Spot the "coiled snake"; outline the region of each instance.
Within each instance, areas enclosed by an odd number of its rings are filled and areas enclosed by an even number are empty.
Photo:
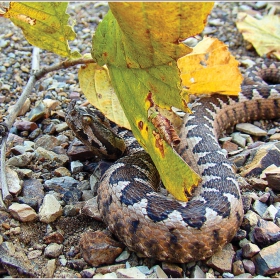
[[[246,122],[261,119],[271,119],[280,117],[280,85],[265,85],[262,79],[275,83],[280,81],[280,63],[273,63],[269,65],[263,64],[255,66],[245,80],[250,80],[250,75],[254,76],[259,84],[242,87],[242,91],[238,97],[232,97],[216,95],[199,99],[192,106],[193,114],[185,116],[180,135],[181,141],[178,152],[202,177],[202,182],[189,202],[180,202],[170,197],[154,191],[154,185],[159,184],[159,176],[148,154],[136,145],[131,135],[124,137],[130,148],[130,154],[116,161],[102,176],[98,190],[98,204],[100,213],[110,230],[131,250],[142,253],[145,257],[151,257],[164,261],[181,263],[208,258],[232,239],[241,224],[243,217],[243,209],[239,187],[232,166],[223,153],[218,143],[217,138],[222,131],[240,122]],[[108,153],[101,142],[92,140],[99,135],[98,131],[91,133],[92,127],[87,127],[86,132],[81,132],[86,122],[82,121],[81,111],[74,109],[74,105],[70,104],[68,115],[66,119],[67,123],[81,140],[85,140],[88,146],[95,145]]]

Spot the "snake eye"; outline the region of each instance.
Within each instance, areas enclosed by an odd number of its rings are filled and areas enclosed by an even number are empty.
[[[83,116],[82,119],[83,123],[88,125],[89,124],[93,123],[92,122],[92,118],[89,116]]]

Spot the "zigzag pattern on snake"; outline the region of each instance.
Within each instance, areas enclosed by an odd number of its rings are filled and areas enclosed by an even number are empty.
[[[148,154],[136,146],[129,135],[128,144],[133,146],[133,152],[115,162],[102,176],[98,190],[98,204],[100,213],[111,232],[115,234],[132,251],[141,252],[144,256],[166,261],[182,263],[192,261],[206,259],[220,249],[234,237],[243,219],[243,209],[239,187],[232,166],[220,148],[217,138],[222,131],[240,122],[246,122],[261,119],[272,119],[280,117],[280,85],[262,85],[262,76],[268,81],[280,83],[280,64],[272,63],[268,66],[264,63],[251,70],[252,76],[260,75],[257,85],[243,86],[238,98],[219,95],[198,99],[192,106],[193,114],[185,116],[184,123],[180,134],[181,142],[178,148],[178,152],[194,170],[202,176],[202,182],[189,202],[180,202],[170,197],[154,191],[160,180],[157,172]],[[67,122],[80,139],[85,138],[77,132],[77,125],[72,125],[69,117]],[[249,75],[245,80],[251,79]],[[70,111],[74,112],[71,106]]]

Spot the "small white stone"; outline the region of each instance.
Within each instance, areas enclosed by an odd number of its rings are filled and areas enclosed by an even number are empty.
[[[79,161],[72,161],[71,164],[71,172],[74,174],[82,171],[83,169],[83,164]]]
[[[270,220],[272,221],[274,220],[276,215],[278,211],[273,205],[270,205],[266,210],[263,215],[262,218],[266,220]]]
[[[39,218],[41,222],[49,223],[54,221],[59,217],[61,216],[63,212],[62,207],[54,195],[48,194],[44,197],[43,203],[40,208],[39,211]]]
[[[130,267],[132,268],[124,269],[118,269],[116,272],[116,273],[119,279],[120,278],[136,278],[141,279],[146,278],[146,275],[138,270],[136,267]]]
[[[120,262],[128,259],[130,255],[130,254],[131,253],[126,250],[124,250],[115,260],[116,262]]]
[[[110,273],[109,273],[102,275],[104,274],[99,273],[93,276],[92,278],[105,279],[116,279],[118,278],[116,273],[114,272]]]

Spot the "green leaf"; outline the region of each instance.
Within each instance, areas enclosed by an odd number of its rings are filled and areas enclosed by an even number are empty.
[[[92,55],[97,61],[99,65],[107,64],[112,83],[135,137],[151,156],[160,174],[164,184],[168,191],[180,200],[186,201],[191,194],[194,188],[199,182],[200,178],[184,161],[167,141],[161,132],[160,127],[167,131],[172,124],[154,126],[149,115],[149,109],[164,108],[170,110],[172,106],[182,109],[187,110],[186,102],[181,95],[180,77],[176,59],[192,51],[179,41],[203,31],[205,19],[213,6],[213,3],[160,2],[140,3],[116,3],[110,3],[111,9],[97,29],[93,41],[93,48]]]
[[[11,2],[8,10],[4,15],[4,17],[8,18],[16,25],[22,29],[25,37],[29,43],[42,49],[45,49],[64,57],[68,57],[74,59],[82,56],[76,51],[71,53],[68,43],[68,40],[74,40],[76,35],[72,27],[68,25],[69,16],[66,12],[68,2]]]

